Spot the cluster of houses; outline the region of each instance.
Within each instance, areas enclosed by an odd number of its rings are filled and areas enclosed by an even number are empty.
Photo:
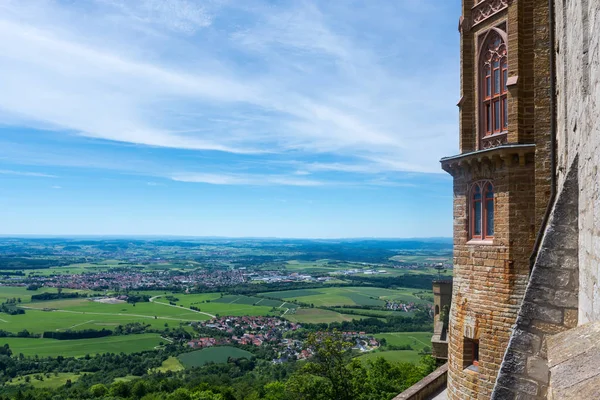
[[[385,308],[389,310],[398,311],[409,312],[414,310],[418,308],[417,304],[412,302],[410,303],[401,303],[390,301],[386,301],[386,303]]]
[[[259,346],[266,342],[280,342],[285,332],[294,331],[300,328],[300,325],[283,319],[270,317],[254,316],[240,316],[238,317],[222,317],[214,318],[208,321],[199,322],[199,326],[220,331],[230,335],[230,339],[229,343],[235,343],[245,345],[247,344]],[[210,344],[210,341],[202,340],[207,338],[203,338],[198,342],[190,341],[192,347],[205,347],[204,344]]]
[[[300,359],[306,358],[310,356],[309,352],[303,349],[303,341],[283,337],[285,332],[294,331],[300,328],[301,325],[277,318],[256,316],[242,316],[238,317],[220,317],[198,323],[198,326],[219,331],[226,334],[226,337],[203,337],[190,340],[187,344],[191,347],[197,349],[221,345],[233,344],[244,345],[252,345],[257,346],[268,345],[276,349],[280,357],[274,362],[281,362],[291,358]]]
[[[221,317],[198,323],[198,326],[219,331],[227,335],[220,337],[213,337],[209,336],[192,339],[187,342],[188,346],[196,349],[200,349],[214,346],[235,344],[240,345],[252,345],[257,346],[268,345],[277,351],[279,357],[272,361],[278,363],[285,362],[291,359],[306,359],[312,356],[311,348],[306,348],[303,340],[284,337],[284,333],[300,329],[300,325],[279,318],[252,316],[242,316],[240,317]],[[363,332],[341,332],[344,340],[353,344],[353,349],[363,352],[371,351],[379,347],[379,342],[374,337]]]
[[[367,269],[345,269],[347,270],[343,270],[329,273],[332,275],[354,275],[359,274],[370,275],[374,275],[387,274],[387,271],[382,269],[381,270]]]
[[[353,349],[358,351],[365,352],[371,351],[379,347],[379,342],[374,336],[368,335],[364,332],[359,332],[354,331],[350,332],[342,332],[342,336],[345,341],[349,342],[354,344]]]
[[[201,286],[206,287],[212,287],[231,286],[247,282],[249,279],[244,271],[236,270],[197,270],[186,272],[170,270],[172,271],[138,271],[130,269],[117,269],[102,272],[75,274],[60,274],[45,276],[36,275],[18,278],[24,284],[75,289],[102,290],[123,290],[176,288],[185,289]],[[14,280],[11,284],[15,284]]]
[[[258,272],[249,273],[248,276],[252,281],[257,282],[272,283],[295,282],[326,282],[332,279],[331,277],[314,277],[310,275],[306,274],[296,273],[285,274],[280,271],[262,271]]]

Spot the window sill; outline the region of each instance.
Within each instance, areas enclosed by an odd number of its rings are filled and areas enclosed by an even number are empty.
[[[488,135],[485,135],[481,138],[483,139],[494,138],[500,136],[506,135],[508,134],[508,130],[504,130],[500,132],[496,132]]]
[[[462,371],[469,373],[470,374],[475,374],[475,375],[479,373],[479,366],[471,365],[469,366]]]
[[[494,244],[493,239],[471,239],[465,244],[470,245],[492,245]]]

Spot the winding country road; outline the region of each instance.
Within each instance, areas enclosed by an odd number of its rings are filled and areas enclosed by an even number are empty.
[[[150,302],[163,305],[177,308],[192,312],[193,312],[206,315],[212,318],[216,318],[216,316],[205,312],[199,311],[184,307],[170,304],[169,303],[155,302],[154,300],[158,298],[163,297],[163,295],[157,295],[159,296],[154,296],[149,299]]]

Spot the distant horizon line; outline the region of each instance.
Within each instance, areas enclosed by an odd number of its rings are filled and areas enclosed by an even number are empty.
[[[294,237],[272,236],[207,236],[185,235],[137,234],[126,235],[120,234],[28,234],[0,234],[0,238],[9,239],[44,239],[48,238],[57,239],[99,238],[112,238],[133,239],[137,238],[176,239],[219,239],[223,240],[240,239],[269,240],[377,240],[392,241],[396,240],[400,241],[421,240],[452,240],[451,236],[412,237],[379,237],[375,236],[363,237]]]

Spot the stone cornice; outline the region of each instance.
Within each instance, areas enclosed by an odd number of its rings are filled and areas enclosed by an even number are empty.
[[[467,169],[471,169],[485,162],[491,163],[497,166],[518,164],[519,165],[525,165],[526,159],[526,155],[535,153],[535,144],[507,144],[492,148],[465,153],[449,157],[442,158],[440,161],[443,170],[454,176],[458,173]]]

